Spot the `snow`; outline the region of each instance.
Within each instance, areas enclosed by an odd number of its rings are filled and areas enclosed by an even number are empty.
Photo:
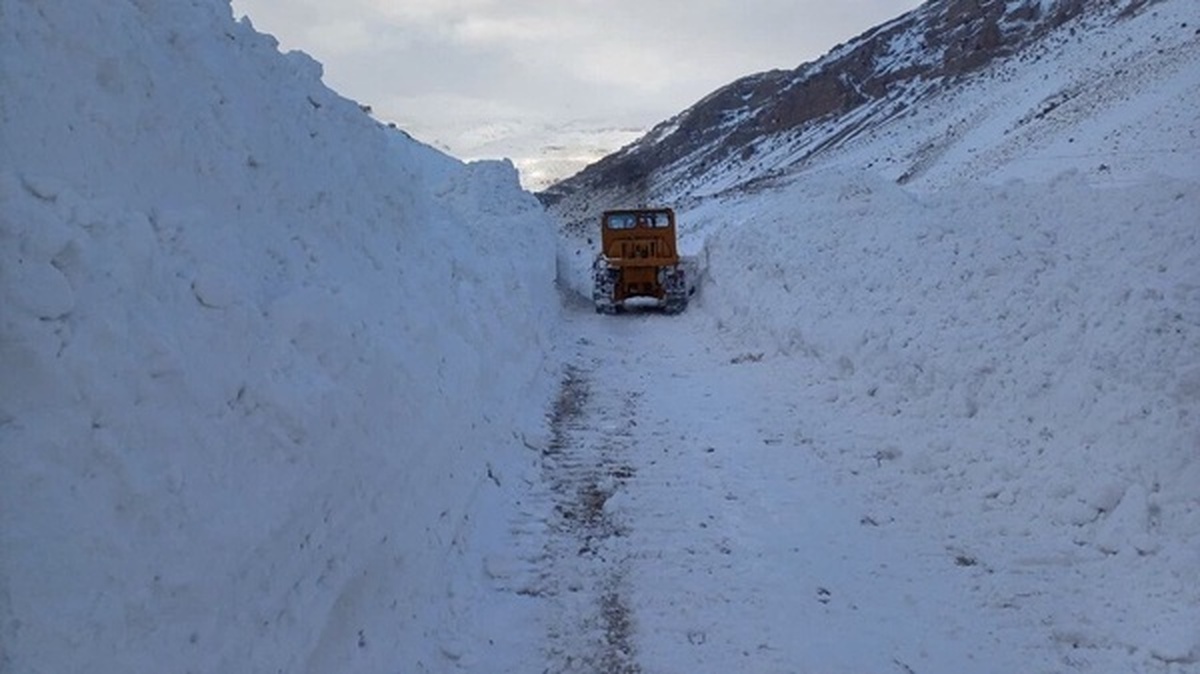
[[[922,100],[897,119],[865,133],[828,161],[869,170],[924,188],[946,188],[966,181],[999,184],[1014,180],[1047,182],[1067,170],[1079,171],[1094,185],[1140,184],[1164,175],[1192,180],[1200,176],[1197,132],[1200,122],[1195,103],[1200,93],[1200,78],[1195,67],[1197,36],[1195,25],[1177,3],[1168,3],[1127,19],[1113,19],[1102,13],[1050,35],[1044,44],[933,99]]]
[[[584,592],[615,592],[639,625],[628,645],[642,671],[892,671],[900,661],[919,671],[1017,671],[1021,664],[986,633],[995,623],[980,607],[961,605],[961,597],[969,592],[967,574],[956,574],[951,555],[897,528],[861,525],[863,491],[813,453],[806,433],[805,364],[794,360],[739,358],[706,346],[707,316],[693,312],[664,327],[658,316],[633,317],[618,325],[600,325],[609,318],[582,316],[574,320],[595,338],[578,349],[581,362],[595,364],[579,376],[588,380],[589,398],[583,416],[595,415],[573,444],[586,449],[563,463],[598,454],[603,475],[604,511],[622,533],[601,540],[594,557],[570,552],[559,557],[565,577],[584,576]],[[587,654],[597,625],[586,620],[559,633],[556,653]],[[552,671],[629,671],[568,662],[552,659]],[[662,338],[664,331],[677,338],[638,352],[623,352],[620,345]]]
[[[522,672],[526,671],[1195,672],[1200,662],[1200,498],[1200,165],[1195,161],[1197,53],[1188,0],[1167,0],[1120,22],[1055,38],[1035,60],[1015,61],[858,135],[817,166],[758,190],[691,199],[678,211],[683,247],[700,269],[698,290],[687,313],[595,316],[585,301],[592,248],[581,238],[561,237],[507,162],[462,163],[383,126],[320,83],[320,65],[301,53],[284,54],[219,0],[177,3],[0,3],[0,434],[0,670],[18,672]],[[737,183],[721,176],[696,197]]]
[[[121,671],[373,671],[442,661],[441,643],[459,629],[461,607],[446,602],[457,559],[478,559],[469,521],[490,497],[489,462],[500,472],[526,459],[519,435],[541,427],[538,405],[552,389],[552,323],[538,319],[554,311],[551,223],[505,162],[464,165],[382,127],[319,83],[320,66],[302,54],[279,55],[271,40],[232,20],[225,3],[4,3],[2,78],[6,101],[0,166],[0,487],[1,669],[14,672]]]
[[[802,422],[814,448],[845,471],[870,473],[872,516],[921,539],[936,521],[945,541],[984,568],[975,601],[1020,612],[1022,621],[1071,632],[1111,659],[1095,671],[1135,671],[1109,651],[1135,651],[1181,625],[1200,625],[1200,598],[1188,579],[1198,557],[1196,398],[1182,394],[1200,351],[1197,225],[1200,197],[1195,184],[1169,181],[1108,190],[1093,189],[1070,173],[1051,183],[968,188],[915,197],[890,182],[843,175],[815,182],[710,239],[703,305],[729,338],[770,360],[804,361],[805,398],[822,411]],[[1191,653],[1200,635],[1189,629],[1176,653]],[[793,234],[786,242],[765,233],[787,229]],[[753,268],[758,283],[746,285],[745,268]],[[723,212],[750,210],[726,203]]]
[[[698,391],[734,389],[738,376],[725,372],[706,385],[671,387],[675,413],[718,428],[671,434],[718,448],[725,442],[739,461],[714,469],[734,502],[720,504],[726,517],[750,491],[768,494],[766,510],[721,527],[711,545],[745,553],[757,562],[688,563],[718,577],[713,596],[692,586],[655,593],[653,583],[630,590],[647,635],[661,629],[720,631],[724,643],[706,635],[703,656],[688,642],[658,661],[663,645],[653,638],[638,653],[647,671],[902,671],[1195,672],[1200,651],[1200,596],[1189,579],[1200,563],[1200,514],[1194,486],[1200,476],[1200,439],[1194,383],[1200,332],[1200,164],[1196,160],[1197,39],[1183,3],[1159,3],[1153,11],[1073,37],[1056,35],[1045,48],[887,120],[771,187],[737,191],[738,176],[717,174],[678,198],[695,204],[679,213],[684,250],[696,255],[704,272],[684,329],[664,327],[653,344],[703,344],[703,355],[661,370],[648,358],[629,370],[670,380],[714,368],[710,352],[764,374],[714,408]],[[822,539],[790,531],[839,517],[850,552],[885,560],[892,574],[850,625],[807,624],[817,590],[800,590],[830,570],[768,571],[783,553],[755,547],[754,535],[804,548]],[[704,545],[691,533],[672,539],[665,525],[629,547],[638,559],[652,542],[667,549],[656,558],[691,560]],[[920,654],[871,633],[911,622],[922,630],[953,624]],[[847,572],[834,596],[877,580],[849,554],[826,549],[804,563],[840,562]],[[560,245],[560,273],[585,294],[585,244],[570,237]],[[781,395],[788,407],[746,426],[736,423],[742,399],[777,407]],[[711,497],[684,503],[650,503],[636,512],[690,514],[713,509]],[[919,611],[885,592],[908,582],[936,598]],[[750,454],[756,432],[810,456]],[[765,645],[748,668],[734,657],[757,646],[730,636],[737,622]],[[685,481],[686,461],[663,473],[702,493],[712,476]],[[803,639],[832,640],[831,652],[804,652]],[[795,505],[795,495],[810,492],[829,507]],[[909,552],[867,552],[886,538]],[[755,153],[786,166],[783,148]],[[798,510],[814,514],[792,524],[778,519]],[[672,618],[668,614],[691,593],[700,593]],[[807,625],[789,637],[781,625]],[[875,536],[861,541],[858,520]]]
[[[883,73],[894,72],[928,63],[935,63],[944,57],[943,50],[936,51],[930,50],[925,47],[921,36],[916,31],[903,31],[895,34],[888,43],[888,52],[879,58],[876,68],[876,72]]]
[[[646,671],[991,671],[1194,672],[1200,638],[1200,596],[1190,578],[1200,562],[1200,510],[1194,487],[1200,474],[1195,376],[1200,343],[1198,183],[1164,178],[1138,185],[1098,188],[1071,171],[1051,181],[916,192],[874,175],[830,170],[780,190],[709,202],[679,217],[706,233],[700,290],[687,315],[668,321],[634,316],[628,325],[581,328],[603,344],[579,348],[593,380],[593,414],[612,414],[633,398],[641,411],[620,459],[632,475],[613,500],[630,533],[612,539],[603,556],[627,561],[621,574],[638,626],[637,659]]]

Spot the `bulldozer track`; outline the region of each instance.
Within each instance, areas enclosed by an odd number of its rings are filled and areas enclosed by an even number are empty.
[[[638,401],[635,395],[613,404],[606,394],[592,390],[587,370],[571,366],[565,372],[558,395],[550,412],[550,441],[542,454],[542,478],[552,503],[547,529],[549,533],[543,557],[542,582],[552,603],[546,638],[547,672],[574,673],[636,674],[641,672],[633,642],[635,622],[628,599],[627,551],[619,541],[628,534],[628,527],[607,505],[635,476],[635,471],[622,460],[630,448],[631,436],[621,431],[622,421],[632,419]]]

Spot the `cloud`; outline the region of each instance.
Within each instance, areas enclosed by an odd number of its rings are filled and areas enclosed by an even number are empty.
[[[374,105],[376,113],[393,121],[436,129],[439,123],[461,126],[467,118],[488,129],[508,119],[549,120],[608,119],[623,125],[635,119],[647,127],[683,109],[715,89],[742,76],[769,69],[793,68],[863,31],[918,5],[918,0],[742,0],[654,0],[366,0],[234,0],[236,11],[250,14],[259,29],[274,33],[285,49],[304,49],[325,65],[326,82],[349,97]]]
[[[579,34],[571,24],[564,23],[553,17],[543,16],[467,16],[452,24],[454,37],[463,43],[505,47],[528,46],[547,43],[558,45]]]

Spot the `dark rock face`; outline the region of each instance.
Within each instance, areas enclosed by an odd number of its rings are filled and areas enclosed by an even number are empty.
[[[884,120],[940,88],[951,86],[997,60],[1012,56],[1038,42],[1046,33],[1090,11],[1134,12],[1153,0],[933,0],[832,50],[825,57],[791,71],[771,71],[748,76],[721,88],[619,152],[605,158],[538,196],[569,221],[573,214],[583,217],[592,198],[629,205],[653,201],[664,183],[701,182],[707,173],[735,162],[749,162],[766,140],[795,139],[802,149],[793,161],[803,162],[861,131],[863,127]],[[770,177],[761,175],[748,177],[746,181]]]

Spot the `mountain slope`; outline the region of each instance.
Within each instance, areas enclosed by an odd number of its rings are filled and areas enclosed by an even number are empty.
[[[918,178],[973,125],[1002,125],[1020,133],[1069,137],[1072,125],[1083,125],[1141,99],[1141,92],[1162,89],[1189,122],[1190,79],[1169,90],[1171,73],[1186,72],[1194,63],[1196,28],[1185,20],[1162,26],[1162,34],[1143,35],[1141,26],[1153,21],[1161,5],[1168,13],[1176,3],[1129,1],[1086,3],[1072,0],[932,1],[833,50],[822,59],[790,71],[774,71],[746,77],[719,90],[656,128],[634,143],[543,192],[540,198],[567,222],[587,221],[603,204],[666,201],[683,206],[703,196],[731,189],[746,189],[840,160],[850,146],[866,147],[852,161],[906,183]],[[991,87],[989,108],[958,112],[955,99],[965,88]],[[915,146],[890,147],[881,134],[916,125]],[[1192,164],[1181,150],[1173,163]],[[1072,119],[1062,119],[1068,107],[1077,109]],[[998,140],[990,127],[985,141]]]

